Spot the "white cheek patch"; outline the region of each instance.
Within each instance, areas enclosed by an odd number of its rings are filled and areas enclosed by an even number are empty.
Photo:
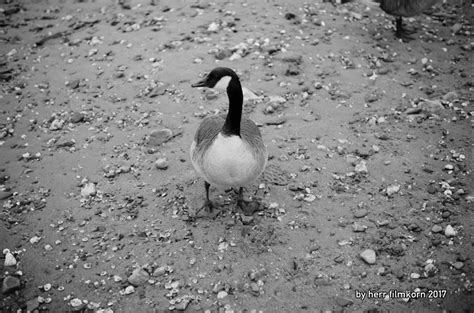
[[[223,76],[216,84],[213,88],[216,89],[223,89],[223,90],[227,89],[229,83],[231,79],[231,76]]]

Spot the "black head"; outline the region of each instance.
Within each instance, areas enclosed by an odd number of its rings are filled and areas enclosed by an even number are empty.
[[[216,67],[200,81],[191,85],[193,87],[221,88],[226,89],[229,83],[233,79],[238,79],[237,75],[232,69],[224,67]]]

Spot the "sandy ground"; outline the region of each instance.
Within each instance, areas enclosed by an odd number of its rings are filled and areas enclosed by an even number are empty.
[[[317,1],[235,1],[221,2],[162,1],[19,1],[1,4],[1,62],[0,179],[2,274],[1,311],[159,312],[171,310],[226,312],[295,312],[468,311],[473,309],[473,191],[472,170],[473,66],[472,7],[451,2],[404,22],[416,31],[413,41],[403,42],[394,37],[393,18],[376,7],[357,4],[334,5]],[[194,214],[204,199],[203,181],[196,177],[189,158],[189,148],[199,121],[207,115],[226,112],[226,94],[190,88],[190,84],[218,65],[235,68],[247,90],[244,112],[260,126],[269,154],[268,169],[254,186],[247,186],[246,195],[260,200],[264,206],[249,216],[236,209],[234,192],[211,189],[211,197],[221,208],[215,218]]]

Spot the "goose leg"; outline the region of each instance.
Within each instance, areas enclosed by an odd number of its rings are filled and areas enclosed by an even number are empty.
[[[204,203],[195,213],[196,215],[201,211],[202,211],[204,208],[207,213],[212,213],[214,206],[212,202],[210,201],[209,196],[209,191],[210,185],[206,180],[204,183],[206,195],[206,199]]]
[[[240,186],[237,198],[237,204],[244,214],[245,215],[249,216],[251,215],[255,212],[261,210],[261,205],[259,202],[255,201],[248,201],[244,200],[243,195],[243,188],[241,187]]]
[[[414,31],[409,31],[403,28],[403,21],[401,16],[400,16],[396,18],[396,36],[404,41],[409,41],[414,39],[408,35],[411,33],[414,33]]]

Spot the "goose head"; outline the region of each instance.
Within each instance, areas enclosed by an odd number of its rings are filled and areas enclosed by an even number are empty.
[[[191,85],[193,87],[206,87],[210,88],[227,90],[231,81],[234,80],[238,81],[238,77],[236,73],[232,69],[224,67],[218,67],[214,69],[201,80]]]

